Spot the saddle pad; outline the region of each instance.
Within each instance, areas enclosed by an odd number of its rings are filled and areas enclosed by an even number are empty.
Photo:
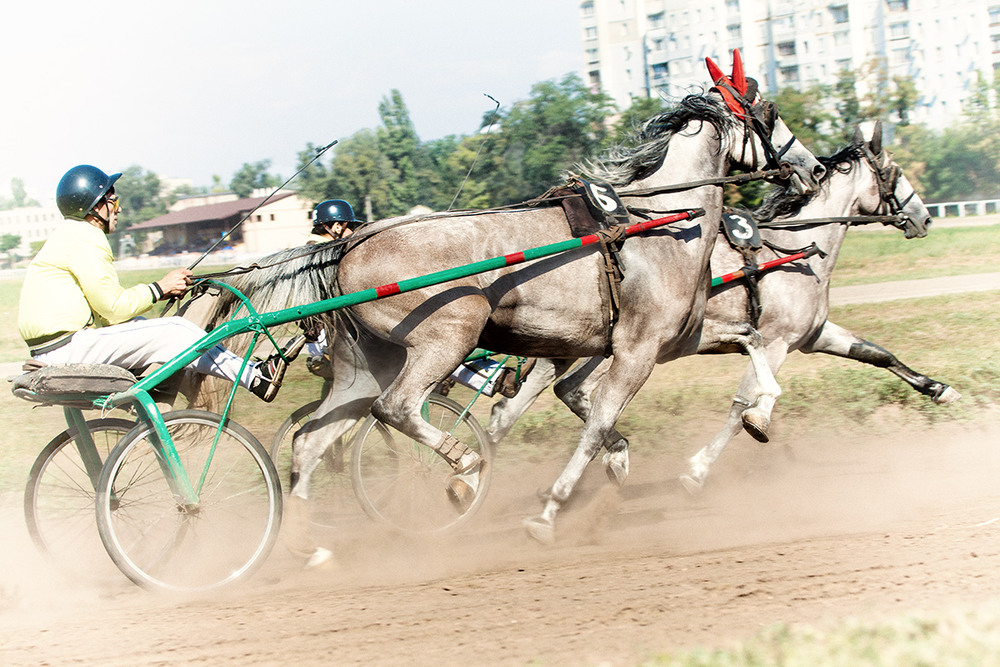
[[[722,227],[728,241],[736,249],[745,248],[755,250],[760,249],[762,244],[758,225],[750,212],[742,209],[726,209],[722,216]]]
[[[39,403],[63,405],[74,407],[93,407],[93,398],[127,390],[137,381],[136,377],[127,370],[116,366],[100,364],[63,364],[45,366],[38,370],[18,376],[13,380],[12,393],[18,398]]]

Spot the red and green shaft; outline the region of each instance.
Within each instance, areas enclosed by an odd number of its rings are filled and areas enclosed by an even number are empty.
[[[800,252],[788,256],[766,262],[755,267],[757,273],[763,272],[780,265],[810,256],[807,252]],[[745,266],[743,269],[718,277],[712,279],[711,286],[714,287],[740,279],[747,275],[747,269]]]

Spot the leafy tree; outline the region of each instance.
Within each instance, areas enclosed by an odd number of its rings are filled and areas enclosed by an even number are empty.
[[[0,252],[6,252],[19,246],[22,238],[18,235],[10,234],[4,234],[0,239]]]
[[[278,187],[282,181],[280,177],[267,173],[271,165],[270,160],[262,160],[254,163],[244,163],[230,181],[229,189],[239,197],[244,198],[250,197],[254,190]]]
[[[828,86],[814,85],[803,90],[792,88],[785,88],[779,91],[772,101],[777,105],[781,116],[789,128],[801,142],[817,155],[830,154],[837,148],[838,142],[836,137],[831,137],[830,128],[835,117],[828,111],[828,102],[831,90]]]
[[[131,165],[123,171],[123,175],[115,184],[115,189],[120,198],[122,210],[119,216],[118,230],[122,231],[133,225],[154,218],[167,212],[167,203],[161,195],[162,184],[158,176],[152,172],[144,171],[139,165]]]
[[[632,97],[630,107],[622,112],[614,124],[610,137],[613,143],[620,144],[624,142],[638,131],[645,121],[666,110],[667,106],[663,99],[659,97],[638,98]]]
[[[389,181],[389,206],[391,214],[403,214],[429,197],[432,168],[431,161],[424,146],[422,146],[400,92],[394,88],[388,96],[381,100],[378,109],[382,124],[376,131],[377,144],[380,151],[388,160],[392,168],[394,177]]]
[[[844,70],[838,75],[838,79],[833,88],[834,105],[837,111],[837,116],[833,122],[832,134],[838,144],[844,144],[849,143],[854,134],[855,129],[863,119],[861,108],[861,102],[856,91],[857,74],[850,70]]]
[[[561,182],[561,171],[572,168],[573,164],[598,153],[605,144],[608,133],[606,121],[614,107],[610,97],[591,91],[576,74],[568,74],[562,80],[536,83],[528,100],[516,103],[510,111],[501,115],[500,130],[495,142],[491,142],[481,178],[489,180],[493,191],[492,204],[509,204],[528,199]]]

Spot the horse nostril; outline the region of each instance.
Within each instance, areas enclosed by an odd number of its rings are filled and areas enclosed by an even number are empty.
[[[817,183],[822,180],[826,173],[826,169],[822,164],[818,164],[813,168],[812,173]]]

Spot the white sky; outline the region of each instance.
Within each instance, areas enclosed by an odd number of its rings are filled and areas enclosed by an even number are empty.
[[[473,132],[493,103],[482,94],[489,93],[506,107],[528,97],[532,84],[581,70],[582,52],[577,0],[198,0],[86,2],[59,0],[7,3],[0,21],[0,62],[3,66],[3,102],[0,108],[0,196],[10,196],[10,179],[22,178],[30,196],[49,205],[61,174],[77,163],[91,163],[110,173],[134,164],[165,177],[193,178],[196,185],[210,185],[214,173],[227,183],[243,163],[271,159],[271,171],[287,178],[295,171],[297,154],[309,141],[319,146],[378,125],[377,103],[394,88],[400,89],[421,140]]]

